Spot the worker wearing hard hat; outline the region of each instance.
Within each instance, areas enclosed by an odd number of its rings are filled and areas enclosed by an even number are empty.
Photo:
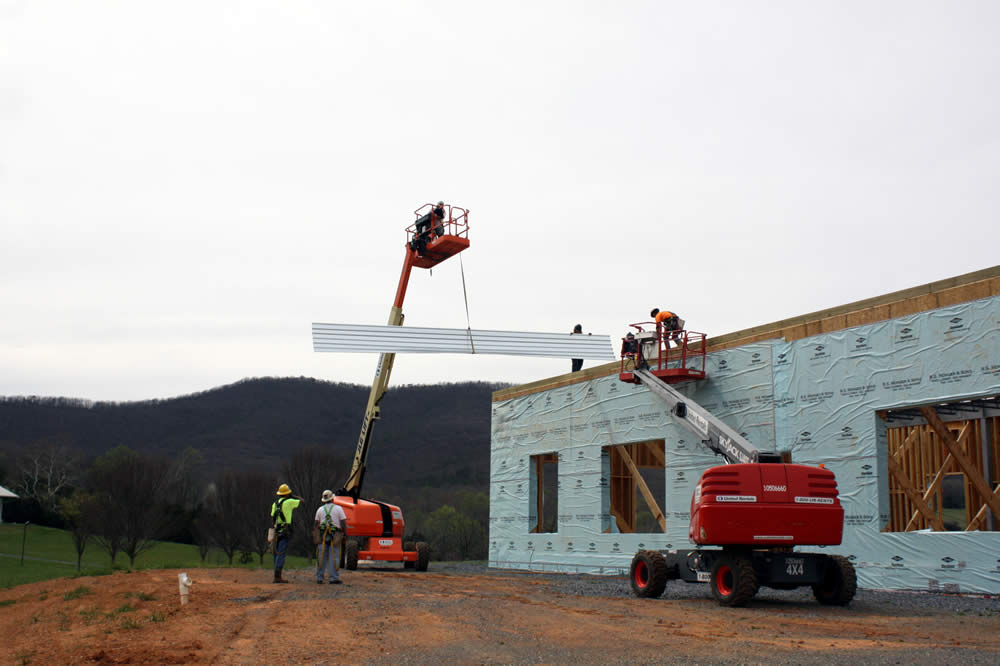
[[[316,583],[323,584],[324,570],[326,570],[329,584],[342,584],[337,567],[340,557],[340,549],[343,543],[344,533],[346,526],[346,516],[344,510],[334,502],[334,493],[330,490],[324,490],[321,499],[323,503],[317,510],[314,520],[314,540],[317,547],[317,560]]]
[[[676,314],[669,311],[662,311],[655,308],[650,311],[650,316],[653,317],[658,329],[662,328],[664,332],[663,337],[669,347],[670,340],[676,341],[679,345],[680,333],[683,329],[685,322]]]
[[[293,511],[300,505],[302,498],[292,496],[289,485],[282,483],[276,492],[277,500],[272,504],[271,513],[273,528],[275,532],[274,557],[274,583],[289,583],[281,576],[291,535]]]

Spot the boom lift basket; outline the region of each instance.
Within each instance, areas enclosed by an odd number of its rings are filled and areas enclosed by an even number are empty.
[[[420,268],[430,268],[469,247],[467,215],[467,210],[456,206],[444,205],[444,215],[441,219],[432,214],[435,207],[429,203],[415,210],[417,220],[406,229],[407,245],[416,251],[417,255],[413,261],[413,265]]]
[[[621,381],[638,384],[639,380],[633,375],[635,369],[647,369],[655,376],[667,383],[675,383],[688,380],[705,378],[706,342],[706,334],[684,330],[668,330],[654,322],[641,322],[629,325],[636,330],[632,338],[622,337],[621,364],[619,377]]]

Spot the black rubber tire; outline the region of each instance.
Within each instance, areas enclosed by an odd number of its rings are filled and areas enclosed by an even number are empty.
[[[726,553],[719,557],[712,568],[710,582],[713,597],[723,606],[734,607],[745,606],[755,595],[759,588],[758,580],[750,559],[747,555],[730,553]]]
[[[630,568],[630,582],[634,595],[643,598],[658,598],[663,594],[668,578],[667,566],[663,554],[652,550],[639,550],[633,558]]]
[[[855,596],[857,589],[857,583],[856,572],[851,562],[843,556],[836,555],[828,557],[826,571],[823,582],[812,586],[814,596],[820,604],[844,606],[848,605]]]
[[[415,563],[415,569],[422,572],[427,570],[428,568],[430,556],[430,546],[425,542],[418,542],[414,545],[417,552],[418,559]]]
[[[403,549],[406,553],[414,550],[415,546],[414,542],[403,542]],[[411,561],[404,561],[403,563],[404,569],[413,569],[415,566],[415,562]]]
[[[351,539],[346,542],[345,549],[345,568],[352,571],[357,569],[358,561],[359,543],[355,540]]]

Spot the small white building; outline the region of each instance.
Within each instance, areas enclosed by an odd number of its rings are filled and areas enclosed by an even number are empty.
[[[5,488],[0,485],[0,525],[3,521],[3,511],[2,509],[4,500],[10,498],[18,498],[19,496]]]

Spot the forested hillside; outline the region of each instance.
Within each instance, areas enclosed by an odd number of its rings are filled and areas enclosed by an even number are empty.
[[[195,394],[170,399],[120,403],[96,402],[34,396],[0,398],[0,448],[10,462],[31,447],[58,446],[78,449],[86,456],[98,456],[117,446],[174,458],[189,446],[201,452],[207,469],[278,469],[291,452],[310,447],[328,448],[335,455],[349,458],[354,452],[369,388],[357,385],[326,382],[304,377],[250,379]],[[375,431],[367,478],[368,487],[487,486],[489,456],[490,394],[501,385],[484,383],[403,386],[390,389],[382,403],[382,418]]]

